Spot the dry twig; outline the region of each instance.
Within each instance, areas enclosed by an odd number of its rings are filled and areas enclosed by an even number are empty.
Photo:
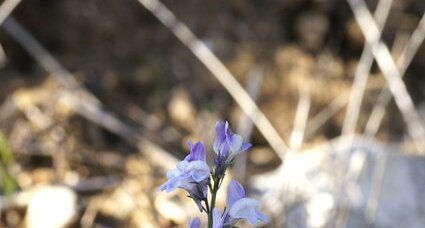
[[[418,26],[410,38],[397,61],[397,65],[399,69],[401,77],[404,76],[407,69],[425,38],[425,13]],[[385,114],[385,110],[392,97],[390,92],[387,86],[382,89],[378,97],[377,104],[372,111],[365,128],[365,134],[372,136],[376,135],[379,128],[381,122]]]
[[[5,0],[0,6],[0,24],[2,24],[7,17],[8,17],[21,1],[22,0]],[[0,65],[1,65],[5,64],[6,60],[6,55],[3,48],[0,43]]]
[[[372,66],[373,62],[373,54],[370,46],[365,43],[361,57],[359,63],[357,67],[353,84],[348,102],[347,110],[342,129],[342,135],[347,135],[352,137],[355,132],[355,130],[360,109],[370,70]],[[379,29],[379,33],[381,33],[387,19],[392,4],[392,0],[381,0],[378,4],[377,8],[375,12],[375,18],[377,25]]]
[[[6,0],[1,4],[0,9],[0,24],[2,24],[7,17],[8,17],[21,1],[22,0]]]
[[[367,43],[371,48],[374,56],[384,76],[388,83],[389,88],[395,99],[396,103],[402,114],[408,128],[408,132],[414,141],[416,147],[420,153],[425,153],[425,143],[422,138],[425,138],[425,131],[420,120],[420,118],[415,108],[411,98],[407,91],[407,89],[401,78],[400,73],[387,47],[379,38],[379,30],[363,0],[348,0],[349,3],[354,13],[355,18],[361,29],[365,37]]]
[[[61,84],[63,86],[68,89],[73,90],[83,99],[87,99],[88,100],[95,105],[100,105],[99,101],[85,89],[80,86],[71,73],[60,64],[37,40],[23,27],[12,17],[8,17],[4,22],[2,26],[15,40],[26,49],[42,67],[48,72],[54,76]]]
[[[90,92],[82,87],[76,82],[71,73],[67,70],[29,33],[16,21],[10,17],[2,25],[8,33],[16,39],[35,59],[43,68],[57,79],[65,89],[58,94],[59,101],[70,108],[75,112],[121,137],[131,144],[137,146],[144,155],[152,162],[166,170],[174,168],[177,163],[177,159],[152,142],[147,139],[137,131],[127,125],[111,114],[102,109],[101,104]]]
[[[7,58],[4,50],[2,45],[0,43],[0,67],[3,67],[5,64],[7,60]]]
[[[249,72],[246,84],[246,89],[249,94],[254,101],[256,100],[260,91],[263,77],[262,78],[262,73],[259,69],[255,68]],[[236,157],[234,166],[233,171],[234,176],[242,183],[246,183],[246,171],[247,153],[243,153]],[[251,136],[253,128],[253,123],[246,114],[242,114],[240,119],[237,132],[242,135],[243,139],[249,139]]]
[[[399,67],[400,75],[404,76],[407,69],[414,57],[418,50],[420,45],[425,38],[425,14],[421,20],[418,26],[404,48],[400,57],[397,61],[397,66]],[[341,110],[345,105],[348,101],[347,99],[348,95],[346,91],[336,98],[323,110],[316,115],[309,121],[308,125],[308,129],[306,137],[310,136],[332,116]],[[373,136],[376,134],[382,120],[385,114],[385,109],[392,97],[391,93],[388,89],[387,85],[380,93],[377,100],[377,104],[374,108],[367,122],[365,129],[365,133],[369,136]]]
[[[248,93],[243,88],[230,72],[203,42],[197,38],[194,34],[186,25],[179,21],[169,9],[158,0],[137,0],[143,5],[169,29],[173,32],[178,39],[191,50],[194,55],[208,68],[216,79],[220,82],[242,109],[251,119],[267,141],[275,151],[282,161],[284,161],[285,153],[287,150],[287,146],[278,133],[264,114],[250,97]]]
[[[304,140],[305,128],[308,118],[308,117],[311,101],[309,88],[302,88],[299,93],[300,97],[297,108],[294,122],[294,126],[291,134],[290,141],[290,146],[292,151],[297,152],[298,152]]]
[[[305,137],[307,138],[311,136],[330,118],[341,110],[346,104],[348,96],[348,93],[344,93],[340,95],[336,98],[325,108],[313,117],[307,124],[308,128],[307,128]]]

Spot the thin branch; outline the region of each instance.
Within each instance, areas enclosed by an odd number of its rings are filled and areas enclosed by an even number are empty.
[[[2,45],[0,43],[0,67],[2,67],[6,64],[7,60],[7,57]]]
[[[311,136],[329,119],[334,115],[337,113],[346,105],[348,96],[349,96],[348,92],[344,92],[341,94],[336,98],[325,108],[313,117],[307,124],[307,128],[305,137],[307,138]]]
[[[93,198],[95,199],[91,199],[86,207],[84,212],[80,220],[80,224],[82,228],[86,228],[93,227],[93,224],[97,215],[99,211],[100,199],[98,198]]]
[[[323,125],[327,120],[337,113],[344,107],[347,102],[348,92],[344,92],[336,98],[324,109],[316,115],[309,121],[308,125],[308,129],[306,133],[306,137],[309,137],[316,132],[319,127]],[[402,64],[400,57],[397,62],[397,66],[400,67],[400,75],[404,76],[407,69],[425,37],[425,15],[421,20],[417,28],[410,39],[407,43],[407,46],[403,50],[400,56],[405,56]],[[374,108],[367,122],[365,129],[365,134],[373,137],[376,133],[385,114],[385,109],[392,97],[391,93],[388,89],[387,85],[380,93],[377,100],[377,104]]]
[[[291,134],[290,141],[290,147],[292,151],[297,152],[299,151],[303,142],[304,138],[306,123],[307,123],[311,100],[309,88],[304,87],[299,91],[300,97],[296,112],[296,114],[294,122],[294,126]]]
[[[177,159],[152,142],[147,139],[136,130],[122,122],[116,117],[102,109],[101,103],[87,90],[79,85],[75,80],[72,74],[66,69],[23,27],[11,17],[8,17],[2,25],[8,33],[18,41],[43,68],[58,80],[65,89],[56,94],[60,102],[68,107],[75,112],[116,134],[131,144],[136,146],[144,154],[147,159],[166,170],[174,168],[177,163]]]
[[[2,24],[7,17],[8,17],[21,1],[22,0],[6,0],[1,4],[0,9],[0,24]]]
[[[370,45],[375,58],[389,86],[389,88],[395,99],[396,103],[402,114],[408,129],[408,132],[412,138],[416,147],[417,147],[419,153],[425,153],[425,143],[423,139],[425,138],[425,131],[423,127],[419,116],[415,108],[412,100],[403,81],[402,81],[400,73],[386,45],[379,40],[379,30],[363,0],[348,0],[350,6],[354,12],[354,16],[362,31],[365,37],[367,44]]]
[[[85,89],[80,86],[71,73],[60,64],[37,40],[23,27],[11,16],[6,19],[2,25],[6,32],[10,34],[22,47],[30,53],[34,58],[45,70],[53,75],[61,84],[63,86],[68,89],[79,91],[79,95],[83,95],[85,99],[89,99],[93,104],[100,105],[99,101]]]
[[[354,80],[349,99],[348,105],[344,122],[342,129],[342,135],[354,135],[357,123],[358,117],[366,86],[369,74],[374,60],[372,51],[369,45],[365,43],[361,57],[358,65],[356,71]],[[388,16],[393,0],[380,0],[378,4],[377,8],[375,12],[375,18],[377,25],[379,29],[380,36]]]
[[[0,23],[1,25],[4,21],[12,12],[18,5],[21,1],[22,0],[5,0],[0,6]],[[3,66],[6,62],[7,58],[3,48],[0,43],[0,66]]]
[[[202,41],[198,39],[188,27],[177,19],[173,13],[164,5],[159,0],[137,0],[163,23],[166,27],[170,29],[179,40],[190,49],[195,56],[205,65],[239,105],[242,109],[251,119],[267,141],[283,162],[288,147],[262,111],[258,107],[248,94],[225,66]]]
[[[254,101],[256,100],[260,91],[263,78],[262,72],[257,68],[255,68],[249,72],[247,79],[246,86],[246,90]],[[246,182],[246,165],[248,156],[247,153],[243,153],[235,158],[235,163],[233,167],[233,176],[243,184],[247,183]],[[251,136],[253,129],[253,123],[249,117],[244,113],[240,117],[238,128],[238,132],[243,138],[248,140]]]
[[[405,72],[412,61],[418,50],[423,42],[425,38],[425,13],[424,13],[417,27],[411,36],[406,46],[403,50],[402,53],[397,61],[397,65],[400,69],[400,72]]]
[[[397,66],[399,67],[401,76],[404,76],[417,51],[425,38],[425,13],[418,26],[410,38],[397,61]],[[387,86],[382,89],[378,97],[377,104],[372,111],[365,128],[365,133],[370,136],[374,136],[377,132],[384,116],[386,107],[390,101],[392,97],[390,92]]]

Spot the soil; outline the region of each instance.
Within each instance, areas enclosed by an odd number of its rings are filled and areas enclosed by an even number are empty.
[[[112,113],[122,121],[138,130],[151,141],[181,160],[187,153],[187,140],[204,140],[211,149],[215,121],[221,119],[228,120],[235,131],[243,114],[229,94],[196,57],[165,27],[137,1],[38,0],[22,2],[12,14],[72,74],[82,87],[86,88],[100,100],[103,110]],[[55,77],[46,72],[11,36],[1,29],[0,42],[8,59],[0,69],[0,130],[6,135],[14,155],[14,162],[8,167],[16,178],[18,190],[24,191],[38,184],[66,184],[70,175],[78,176],[79,180],[90,180],[95,177],[117,177],[118,181],[82,190],[77,189],[79,210],[69,226],[84,226],[84,218],[92,202],[109,201],[100,205],[90,224],[94,227],[131,227],[146,223],[153,227],[187,226],[185,217],[172,216],[163,211],[168,198],[156,193],[156,189],[165,179],[165,174],[155,164],[147,162],[136,146],[59,104],[52,96],[62,90]],[[362,35],[346,2],[337,0],[233,1],[167,1],[163,3],[204,42],[208,45],[242,85],[247,85],[251,71],[259,70],[262,76],[257,103],[286,142],[290,139],[301,88],[310,88],[311,98],[309,120],[330,104],[336,97],[350,90],[364,43]],[[397,38],[410,34],[416,27],[425,9],[425,4],[420,0],[398,0],[393,6],[382,38],[391,47]],[[248,158],[248,175],[272,169],[281,163],[257,129],[248,140],[253,143],[256,156]],[[404,79],[417,107],[421,107],[425,96],[425,85],[421,77],[425,72],[425,45],[421,46]],[[373,66],[365,93],[356,133],[361,134],[380,91],[386,83],[377,66]],[[394,102],[388,106],[386,115],[377,137],[384,142],[403,141],[406,133],[406,127]],[[304,147],[337,137],[341,132],[345,108],[305,139]],[[25,207],[16,206],[1,211],[0,227],[16,227],[24,225]],[[114,201],[115,196],[119,198],[123,187],[142,203],[130,212],[122,214],[110,210],[121,201]],[[367,1],[370,9],[375,9],[377,1]],[[187,202],[184,195],[173,196]]]

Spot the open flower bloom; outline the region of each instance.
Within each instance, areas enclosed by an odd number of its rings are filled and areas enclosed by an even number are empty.
[[[259,205],[257,201],[249,198],[245,198],[245,192],[241,184],[236,181],[237,180],[232,180],[229,184],[227,192],[227,197],[226,208],[222,216],[216,207],[213,211],[213,228],[229,228],[234,226],[240,219],[245,219],[254,226],[257,226],[261,222],[267,223],[268,221],[267,217],[259,211]]]
[[[191,228],[200,228],[200,220],[199,218],[195,218],[195,219],[189,221],[189,223],[188,227]]]
[[[210,169],[206,162],[206,153],[204,144],[201,142],[197,142],[199,143],[193,144],[189,143],[190,149],[190,154],[182,161],[177,165],[177,169],[169,171],[167,174],[168,181],[162,185],[158,188],[162,191],[171,192],[177,188],[181,188],[185,190],[189,193],[190,197],[196,202],[201,212],[202,208],[201,202],[207,198],[207,190],[208,178],[210,174]]]
[[[216,155],[215,160],[216,166],[220,168],[228,165],[233,159],[236,155],[246,150],[252,146],[252,145],[248,143],[244,143],[242,136],[237,134],[233,134],[229,127],[229,123],[227,122],[218,121],[216,124],[216,138],[214,142],[213,148]]]

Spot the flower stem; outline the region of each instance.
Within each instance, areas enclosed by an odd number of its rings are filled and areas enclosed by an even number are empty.
[[[211,188],[210,187],[211,197],[211,202],[208,217],[208,228],[212,228],[213,226],[213,210],[215,206],[217,193],[218,191],[221,180],[221,178],[213,178],[214,180],[214,185],[211,190]]]

